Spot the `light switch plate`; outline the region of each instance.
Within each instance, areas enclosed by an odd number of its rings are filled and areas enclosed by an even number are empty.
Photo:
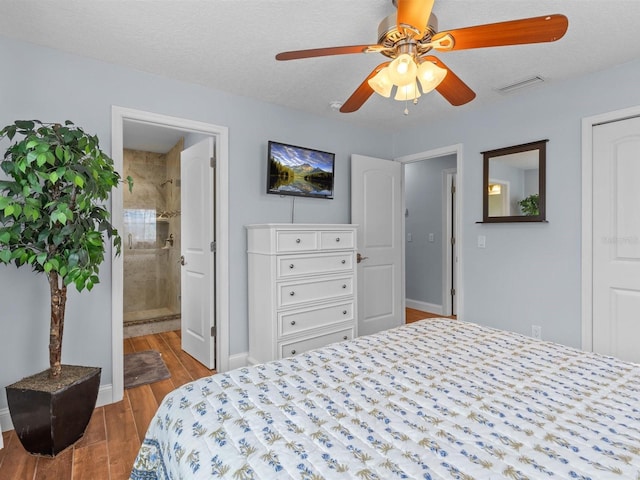
[[[486,236],[482,235],[479,235],[478,237],[477,244],[478,248],[485,248],[486,246]]]

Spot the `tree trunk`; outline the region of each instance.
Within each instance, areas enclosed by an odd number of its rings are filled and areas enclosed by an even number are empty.
[[[65,284],[60,285],[60,280],[57,272],[53,271],[49,273],[49,279],[51,302],[50,337],[49,345],[50,377],[54,378],[59,376],[61,371],[61,355],[65,310],[67,295],[67,288]]]

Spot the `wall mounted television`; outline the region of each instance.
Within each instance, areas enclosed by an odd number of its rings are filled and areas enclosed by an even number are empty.
[[[288,195],[329,199],[333,197],[335,154],[313,149],[272,141],[268,141],[268,171],[267,194]]]

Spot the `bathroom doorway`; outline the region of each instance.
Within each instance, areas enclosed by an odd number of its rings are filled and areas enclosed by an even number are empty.
[[[181,212],[180,197],[180,154],[184,148],[184,137],[180,136],[183,132],[173,130],[154,133],[160,139],[153,142],[147,130],[125,124],[123,159],[123,174],[132,177],[135,187],[131,192],[123,192],[123,266],[124,270],[123,287],[123,318],[124,338],[176,330],[180,329],[181,298],[180,293]]]
[[[229,370],[229,174],[228,170],[229,154],[228,128],[203,122],[115,106],[112,109],[112,157],[117,171],[124,175],[124,152],[126,148],[143,152],[153,151],[148,145],[132,145],[127,137],[132,136],[141,139],[140,128],[150,133],[149,143],[176,135],[165,151],[170,151],[182,137],[185,150],[208,139],[213,145],[210,162],[215,172],[211,195],[215,196],[205,201],[212,206],[211,230],[216,261],[210,266],[215,287],[207,298],[215,298],[215,306],[206,317],[201,318],[200,332],[204,343],[207,337],[211,338],[207,358],[201,358],[200,352],[192,352],[183,342],[182,349],[211,369],[223,372]],[[122,401],[124,390],[123,369],[124,295],[124,254],[129,239],[125,232],[124,200],[126,187],[121,184],[111,197],[112,222],[118,231],[122,233],[123,255],[112,257],[112,377],[111,402]],[[167,256],[171,254],[170,240],[174,241],[173,249],[177,254],[176,242],[180,240],[167,229],[167,238],[156,220],[156,236],[148,232],[141,246],[145,247],[144,241],[153,242],[155,237],[155,250],[167,250]],[[178,178],[169,172],[163,181],[174,180],[161,186],[156,183],[152,185],[160,188],[173,187],[173,193],[180,191],[184,182],[176,183]],[[193,329],[191,322],[183,321],[181,326]],[[166,214],[171,214],[174,209],[167,204]],[[184,208],[179,216],[184,220]],[[132,247],[136,246],[132,235]],[[161,258],[164,252],[157,252]]]

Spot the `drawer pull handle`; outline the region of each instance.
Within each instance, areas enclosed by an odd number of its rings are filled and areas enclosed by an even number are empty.
[[[290,323],[292,326],[296,324],[296,322],[295,321],[291,321]]]
[[[348,313],[347,310],[343,310],[342,314],[343,312],[343,315],[346,315]]]
[[[346,260],[344,259],[340,262],[343,264],[347,263],[346,262]]]
[[[346,283],[345,285],[344,283],[342,286],[343,289],[346,289],[347,287]]]
[[[340,237],[336,237],[336,242],[340,242]]]
[[[301,239],[299,238],[297,238],[296,241],[296,243],[299,243],[297,244],[301,243]]]
[[[294,290],[293,292],[292,290],[290,293],[290,296],[294,296],[295,294]]]
[[[290,264],[289,267],[291,269],[295,268],[294,267],[294,264]]]
[[[343,340],[347,340],[348,338],[348,337],[346,334],[343,338]]]
[[[296,354],[296,350],[295,349],[291,351],[291,355],[295,355]]]

